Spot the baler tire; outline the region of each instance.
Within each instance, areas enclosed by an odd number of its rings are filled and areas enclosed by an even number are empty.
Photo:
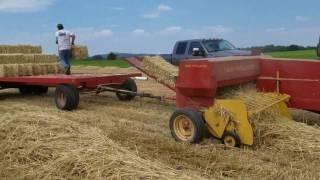
[[[23,86],[19,87],[19,93],[24,96],[31,95],[33,94],[33,88],[30,86]]]
[[[241,141],[239,135],[234,131],[225,131],[221,139],[222,139],[223,144],[224,144],[228,147],[240,147],[241,143]],[[233,141],[231,143],[233,144],[228,144],[230,143],[226,141],[231,141],[229,140]]]
[[[137,91],[137,87],[136,82],[132,79],[130,78],[124,82],[121,86],[120,89],[123,90],[131,91],[136,93]],[[129,94],[125,94],[118,92],[117,91],[116,95],[120,101],[128,101],[133,100],[136,96],[137,95]]]
[[[38,95],[43,95],[48,93],[49,88],[44,86],[36,86],[32,87],[33,94]]]
[[[71,111],[77,108],[77,104],[79,103],[79,98],[77,98],[77,96],[79,92],[74,90],[76,89],[69,85],[60,85],[56,88],[55,95],[55,101],[57,108],[62,110]]]
[[[200,113],[190,109],[177,109],[172,115],[170,119],[169,128],[170,126],[171,133],[174,139],[179,142],[198,143],[202,140],[204,136],[205,126],[203,119]],[[180,132],[181,127],[178,126],[182,124],[183,131],[189,131],[188,123],[192,123],[192,127],[191,134],[188,138],[186,134],[184,138],[183,132]],[[180,118],[184,119],[185,122],[176,122],[178,121],[182,121],[178,119]]]

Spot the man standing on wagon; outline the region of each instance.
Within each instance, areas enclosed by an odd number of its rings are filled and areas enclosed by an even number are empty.
[[[64,31],[64,27],[62,24],[58,24],[57,27],[58,31],[56,33],[56,43],[58,47],[59,55],[59,62],[63,69],[65,74],[68,75],[72,74],[71,73],[70,59],[71,55],[71,51],[72,45],[74,45],[75,38],[75,34],[69,31],[65,30]]]

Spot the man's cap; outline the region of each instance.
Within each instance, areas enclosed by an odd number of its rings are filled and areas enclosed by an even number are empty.
[[[64,28],[63,24],[58,24],[57,27],[59,29],[64,29]]]

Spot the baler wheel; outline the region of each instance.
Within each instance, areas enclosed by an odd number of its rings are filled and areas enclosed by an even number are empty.
[[[56,88],[55,95],[55,102],[58,109],[70,111],[76,109],[79,103],[79,91],[74,87],[70,85],[60,85]]]
[[[181,142],[197,143],[201,141],[203,139],[204,135],[204,131],[205,125],[200,113],[189,109],[179,109],[175,111],[171,117],[170,122],[170,127],[171,133],[175,140]]]
[[[223,136],[222,139],[223,144],[224,144],[228,147],[240,147],[241,143],[240,137],[239,136],[236,132],[232,131],[225,131]]]
[[[134,80],[130,78],[128,80],[124,82],[120,88],[120,89],[134,92],[137,92],[137,86]],[[116,94],[119,100],[122,101],[129,101],[134,99],[136,95],[130,94],[126,94],[119,92],[116,93]]]

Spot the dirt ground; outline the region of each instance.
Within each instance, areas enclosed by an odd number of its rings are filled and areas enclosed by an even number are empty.
[[[85,130],[93,128],[97,132],[97,136],[109,139],[120,147],[131,153],[136,158],[140,158],[152,164],[170,169],[171,172],[180,176],[141,175],[139,179],[174,179],[178,177],[194,179],[318,179],[320,175],[320,157],[313,156],[311,152],[302,156],[290,154],[285,150],[281,151],[270,148],[252,148],[246,147],[233,149],[225,148],[217,140],[209,139],[198,145],[192,145],[177,143],[172,139],[168,125],[169,118],[175,109],[174,103],[166,102],[166,103],[155,100],[137,98],[130,102],[120,102],[113,93],[104,93],[99,95],[91,94],[81,94],[80,106],[76,111],[68,112],[63,112],[56,109],[53,99],[53,89],[47,95],[41,96],[22,97],[17,90],[6,90],[0,92],[0,143],[0,179],[93,179],[104,179],[108,178],[117,179],[135,179],[138,175],[126,176],[117,176],[111,175],[105,172],[115,172],[119,173],[123,171],[113,166],[104,166],[104,169],[95,164],[95,169],[89,169],[90,159],[85,167],[86,161],[80,162],[84,167],[81,172],[68,174],[67,170],[61,169],[60,165],[51,167],[51,162],[56,162],[70,148],[78,147],[77,143],[82,134],[89,133]],[[43,151],[40,145],[34,148],[33,142],[43,142],[37,128],[32,129],[35,139],[16,139],[27,135],[19,136],[17,128],[6,129],[13,120],[17,124],[28,121],[27,125],[33,127],[44,127],[40,124],[33,125],[33,121],[38,122],[46,118],[50,120],[54,119],[58,122],[68,122],[79,128],[73,141],[67,142],[63,139],[54,141],[54,143],[61,144],[61,151],[55,149],[50,151],[50,157],[44,160],[40,158],[33,158],[36,151],[42,157],[47,156],[49,150]],[[137,81],[139,91],[151,92],[158,95],[174,95],[174,93],[152,80],[146,81]],[[119,73],[138,72],[132,68],[125,69],[88,67],[75,67],[73,73]],[[83,155],[80,153],[68,159],[68,171],[74,172],[77,168]],[[106,155],[96,154],[90,158],[101,159]],[[118,166],[125,164],[127,156],[123,156]],[[95,141],[95,136],[85,136],[89,140]],[[95,148],[107,148],[105,144]],[[60,129],[64,126],[55,125]],[[23,157],[30,157],[25,161]],[[98,173],[100,176],[91,176]],[[42,169],[49,166],[52,168]]]

